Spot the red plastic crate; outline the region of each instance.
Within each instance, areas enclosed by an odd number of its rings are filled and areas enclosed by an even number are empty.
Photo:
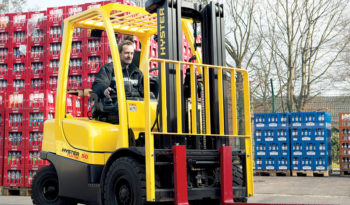
[[[4,138],[4,130],[5,118],[5,114],[4,109],[0,108],[0,138]],[[0,147],[2,148],[1,144]],[[1,151],[0,154],[1,156]]]
[[[27,130],[26,136],[28,136],[28,137],[25,142],[25,149],[29,151],[40,151],[42,149],[43,131],[31,131]]]
[[[44,121],[48,119],[53,119],[54,117],[54,109],[35,108],[31,108],[33,109],[26,109],[25,116],[26,122],[25,120],[26,125],[25,125],[28,131],[43,131],[43,129]]]
[[[56,43],[52,43],[48,42],[46,50],[46,58],[49,59],[60,59],[61,42]]]
[[[66,7],[64,6],[60,7],[52,7],[48,8],[46,14],[47,12],[47,20],[48,26],[61,26],[62,22],[66,16],[65,17],[66,11]]]
[[[1,94],[0,92],[0,113],[2,113],[6,110],[3,109],[6,108],[6,100],[7,94],[5,93]],[[0,126],[4,123],[2,122],[1,124],[0,122]]]
[[[27,78],[28,83],[27,88],[26,90],[32,92],[45,90],[46,88],[46,79],[44,74],[38,74],[36,75],[31,75]]]
[[[32,45],[34,46],[29,46],[28,49],[27,54],[28,52],[28,60],[31,62],[44,62],[46,60],[45,57],[45,46],[43,45],[38,45],[36,46]]]
[[[30,66],[27,70],[27,71],[30,70],[30,76],[33,76],[35,78],[40,78],[40,76],[44,76],[46,70],[47,70],[44,65],[46,65],[42,62],[31,62],[29,66]]]
[[[46,75],[46,89],[54,91],[56,91],[57,87],[57,83],[58,77],[57,75]]]
[[[86,63],[84,67],[84,72],[89,73],[98,73],[98,72],[103,65],[105,64],[103,60],[104,59],[104,55],[100,54],[102,55],[94,56],[86,56],[85,63]]]
[[[47,165],[37,166],[32,166],[26,165],[25,168],[25,181],[24,186],[27,187],[31,187],[32,182],[35,175],[39,170],[40,169],[45,166]]]
[[[79,13],[85,10],[86,10],[87,6],[84,4],[80,4],[82,5],[76,5],[66,6],[65,11],[66,9],[66,17],[69,17]],[[85,38],[86,36],[86,29],[76,28],[75,27],[73,34],[73,41],[81,40]]]
[[[9,83],[7,79],[0,79],[0,93],[6,93],[10,92]]]
[[[89,89],[92,88],[92,85],[94,81],[96,73],[92,73],[84,72],[83,88],[85,89]]]
[[[75,116],[74,104],[75,99],[77,96],[71,94],[67,94],[66,99],[66,113],[68,113],[74,116]]]
[[[88,117],[88,112],[91,111],[92,105],[93,107],[93,102],[90,101],[90,97],[89,96],[85,96],[84,98],[83,96],[84,106],[83,111],[83,115],[84,117]]]
[[[83,76],[82,74],[78,74],[74,75],[70,74],[68,78],[68,83],[67,88],[68,90],[83,89]]]
[[[9,32],[10,26],[10,16],[14,14],[1,14],[0,17],[0,32]]]
[[[9,66],[12,62],[12,49],[11,51],[10,47],[8,48],[0,48],[0,64],[8,64],[8,67],[11,67]]]
[[[11,44],[10,37],[10,35],[8,31],[3,31],[5,32],[0,32],[0,48],[9,48]]]
[[[48,59],[46,62],[46,69],[45,69],[47,76],[58,76],[59,64],[59,59]]]
[[[12,63],[14,64],[18,64],[22,63],[26,64],[27,62],[27,50],[26,46],[22,48],[21,46],[15,46],[11,48],[12,56]],[[28,43],[23,44],[25,45]]]
[[[6,108],[5,111],[5,131],[7,136],[8,132],[13,132],[25,130],[26,127],[25,126],[26,119],[25,118],[25,111],[24,109],[12,108]]]
[[[104,54],[104,47],[106,43],[106,37],[102,38],[104,37],[98,38],[94,37],[90,37],[85,39],[84,44],[86,45],[86,49],[85,49],[87,57],[88,56],[99,56]]]
[[[84,104],[83,97],[79,96],[75,96],[75,99],[73,101],[73,107],[75,111],[75,117],[83,117],[83,111],[84,113],[83,107],[84,109]]]
[[[28,79],[26,74],[18,74],[16,75],[9,75],[8,86],[8,90],[11,92],[23,92],[27,90],[28,90],[29,86],[28,88],[29,84]]]
[[[5,132],[4,145],[4,149],[16,151],[19,150],[24,150],[25,148],[26,134],[25,129],[22,129],[14,131],[8,131],[8,127],[5,127]]]
[[[29,12],[28,30],[28,47],[36,46],[45,44],[46,31],[47,25],[47,20],[46,11],[39,11],[35,12]]]
[[[8,167],[9,168],[14,169],[23,168],[25,164],[25,149],[21,150],[18,150],[4,149],[4,153],[3,157],[4,161],[4,166]]]
[[[18,169],[4,166],[3,177],[3,186],[18,187],[23,187],[24,185],[24,168],[18,168]]]
[[[10,20],[11,30],[14,31],[27,31],[27,24],[29,16],[29,13],[27,12],[23,12],[25,13],[18,13],[10,15]]]
[[[85,6],[87,10],[91,8],[98,7],[103,5],[103,2],[94,2],[90,3],[86,3]]]
[[[42,91],[36,91],[28,93],[27,92],[26,99],[26,107],[29,108],[35,108],[54,109],[55,107],[56,94],[54,91],[48,90],[44,90]]]
[[[7,77],[9,73],[9,64],[7,63],[3,64],[0,64],[0,79],[2,79],[7,78]]]
[[[11,93],[6,95],[5,100],[5,106],[3,107],[10,108],[15,108],[20,109],[25,108],[26,104],[26,99],[25,92],[13,92]]]
[[[70,59],[69,68],[69,75],[80,75],[82,74],[84,69],[83,68],[84,63],[83,63],[84,61],[82,57],[77,57],[79,58],[72,58]]]
[[[62,42],[62,27],[59,25],[55,26],[49,26],[47,30],[46,36],[48,44],[49,46],[49,43],[58,43]]]
[[[49,165],[49,162],[40,158],[40,151],[31,151],[27,150],[25,156],[25,164],[28,168],[29,165],[30,167],[35,168],[35,167],[39,169],[41,167],[47,165]]]

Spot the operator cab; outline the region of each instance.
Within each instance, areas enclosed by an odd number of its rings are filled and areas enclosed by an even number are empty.
[[[102,97],[92,91],[90,98],[90,101],[92,105],[92,109],[88,111],[89,119],[93,119],[114,124],[119,124],[118,114],[118,110],[117,89],[115,85],[116,80],[112,79],[111,87],[113,90],[110,95],[110,99],[104,96]],[[151,98],[153,102],[156,98],[157,100],[159,83],[158,80],[158,76],[150,74],[150,82]],[[140,63],[141,51],[136,48],[140,48],[140,41],[134,40],[135,48],[132,63],[134,65],[138,68],[140,68]],[[90,36],[100,38],[102,37],[102,30],[93,30]],[[144,101],[144,97],[138,97],[126,96],[126,100],[131,101]],[[121,34],[117,35],[116,33],[116,38],[119,44],[122,38],[123,38]],[[124,80],[124,86],[133,86],[126,84],[130,82]],[[134,39],[134,37],[132,36],[128,36],[129,39]],[[90,88],[93,89],[93,86]],[[113,67],[111,62],[110,62]]]

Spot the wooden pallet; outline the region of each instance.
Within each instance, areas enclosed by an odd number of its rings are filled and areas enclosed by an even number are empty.
[[[86,96],[90,97],[91,93],[92,93],[92,89],[84,89],[84,96]]]
[[[350,176],[350,171],[342,171],[341,169],[340,174],[340,176]]]
[[[79,96],[84,96],[84,90],[79,90],[76,89],[72,90],[67,90],[67,94],[71,94]]]
[[[301,176],[314,177],[321,176],[328,177],[330,173],[330,171],[303,171],[297,170],[299,171],[292,171],[292,176]]]
[[[259,176],[291,176],[291,175],[290,171],[278,170],[279,171],[273,170],[267,171],[267,170],[262,171],[258,170],[260,171],[256,171],[256,175]]]
[[[0,187],[0,194],[4,196],[30,196],[31,194],[31,190],[30,188],[22,187]]]

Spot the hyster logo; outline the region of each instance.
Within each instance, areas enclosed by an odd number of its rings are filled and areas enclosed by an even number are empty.
[[[165,22],[165,15],[164,10],[165,10],[164,8],[160,8],[159,11],[159,27],[160,47],[160,51],[161,51],[160,55],[166,55],[165,50],[166,50],[165,43],[166,45],[165,37],[166,39],[165,24],[164,26]]]
[[[67,153],[67,155],[68,157],[78,159],[80,154],[79,153],[79,152],[73,150],[69,150],[64,148],[62,148],[62,152]]]

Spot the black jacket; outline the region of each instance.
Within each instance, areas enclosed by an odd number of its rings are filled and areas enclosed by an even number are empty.
[[[128,68],[128,69],[123,68],[123,73],[125,92],[125,96],[128,97],[143,97],[144,95],[143,80],[143,74],[134,64],[130,64]],[[94,83],[92,84],[92,88],[93,92],[97,94],[100,98],[104,98],[104,91],[109,87],[114,88],[112,89],[116,90],[115,80],[114,76],[115,76],[113,67],[113,63],[108,63],[101,67],[101,68],[95,77]]]

